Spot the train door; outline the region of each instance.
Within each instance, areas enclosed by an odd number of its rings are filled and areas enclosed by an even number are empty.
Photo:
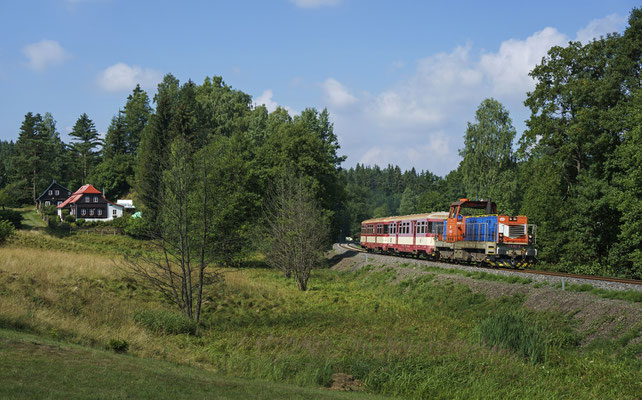
[[[399,227],[400,223],[401,222],[397,221],[393,224],[395,224],[395,246],[398,246],[399,244]],[[398,248],[397,249],[398,251]]]
[[[463,240],[464,230],[464,222],[463,218],[459,213],[460,207],[456,205],[452,205],[450,211],[449,216],[447,220],[447,242],[452,242],[459,241]]]
[[[417,240],[417,232],[416,234],[417,226],[417,221],[415,221],[413,220],[411,224],[413,239],[412,243],[413,247],[415,247],[417,243],[416,238]],[[413,249],[414,251],[414,248]]]

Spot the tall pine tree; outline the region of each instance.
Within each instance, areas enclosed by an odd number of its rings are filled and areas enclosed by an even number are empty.
[[[84,112],[78,119],[70,135],[74,141],[71,146],[76,158],[80,164],[80,175],[82,184],[86,183],[87,177],[96,163],[99,157],[97,149],[102,142],[100,138],[93,122]]]
[[[21,126],[19,138],[16,143],[15,150],[14,164],[15,172],[14,181],[26,180],[31,192],[31,198],[34,203],[37,196],[37,188],[39,176],[43,167],[44,154],[46,150],[47,144],[49,139],[42,126],[42,117],[38,114],[34,115],[28,111]]]

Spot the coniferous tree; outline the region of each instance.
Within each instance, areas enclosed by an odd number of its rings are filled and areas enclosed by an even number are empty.
[[[158,222],[158,207],[157,202],[159,190],[162,190],[162,175],[167,165],[169,147],[171,143],[170,126],[172,122],[174,105],[176,104],[179,90],[179,81],[169,73],[158,86],[158,91],[154,98],[156,105],[156,112],[152,115],[149,123],[143,130],[140,145],[137,152],[135,175],[136,192],[143,209],[146,220],[151,228]]]
[[[123,112],[123,122],[125,126],[126,134],[125,142],[126,148],[126,152],[130,154],[136,154],[141,138],[143,130],[147,125],[152,112],[147,93],[137,84],[132,93],[128,97]]]
[[[93,122],[89,118],[85,112],[78,119],[70,135],[74,141],[71,146],[76,158],[80,164],[80,175],[82,184],[85,184],[88,176],[99,157],[98,153],[96,149],[102,142]]]
[[[107,131],[105,138],[105,142],[102,150],[104,159],[110,159],[118,155],[127,154],[128,150],[127,131],[124,114],[121,110],[117,115],[112,118],[111,123]]]
[[[29,111],[25,117],[20,129],[20,135],[15,147],[15,152],[14,162],[15,172],[14,181],[24,180],[28,183],[31,190],[31,198],[34,203],[37,196],[37,185],[40,172],[43,168],[44,153],[49,139],[43,129],[42,124],[42,117],[38,114],[34,115]]]

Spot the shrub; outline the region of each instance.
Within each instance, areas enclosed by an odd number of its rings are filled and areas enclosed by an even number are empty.
[[[125,340],[121,339],[115,339],[111,338],[108,344],[108,349],[113,351],[117,353],[123,353],[127,352],[128,348],[128,344]]]
[[[126,229],[130,221],[129,220],[131,217],[127,215],[123,215],[122,217],[116,218],[115,219],[111,221],[111,225],[122,230]]]
[[[483,342],[492,347],[497,346],[511,350],[533,362],[539,362],[546,361],[548,357],[549,347],[540,331],[528,320],[524,314],[513,312],[502,312],[491,316],[482,321],[478,327]]]
[[[70,216],[65,217],[64,221],[70,223],[76,222],[75,221],[75,217],[72,215],[68,215]]]
[[[4,242],[8,237],[12,235],[15,229],[13,224],[10,222],[6,220],[2,219],[0,219],[0,243]]]
[[[197,325],[194,321],[183,315],[163,310],[144,310],[133,315],[134,321],[145,328],[156,333],[167,334],[179,334],[183,333],[190,334],[195,334],[196,332]]]
[[[85,223],[85,219],[81,218],[78,218],[76,221],[76,225],[79,226],[83,226]]]
[[[145,221],[143,218],[133,218],[129,217],[127,220],[127,224],[124,230],[126,234],[132,237],[142,239],[148,238],[149,236],[148,234],[149,230]]]
[[[21,222],[23,218],[20,212],[12,210],[0,210],[0,219],[2,219],[11,222],[15,229],[20,229],[21,227]]]
[[[48,216],[53,216],[57,215],[57,207],[54,205],[50,205],[42,207],[42,213]]]

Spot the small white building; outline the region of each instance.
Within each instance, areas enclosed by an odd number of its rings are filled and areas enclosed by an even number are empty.
[[[116,201],[117,204],[124,207],[124,210],[127,212],[133,213],[136,208],[135,207],[133,204],[133,200],[129,199],[121,199]]]

